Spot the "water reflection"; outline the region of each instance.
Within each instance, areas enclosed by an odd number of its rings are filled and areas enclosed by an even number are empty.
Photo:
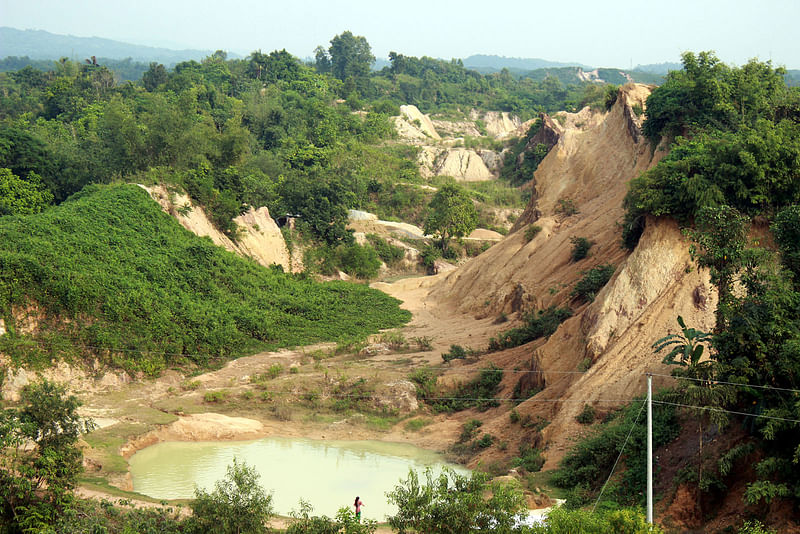
[[[301,497],[313,505],[315,514],[334,515],[340,506],[351,506],[356,494],[365,502],[362,517],[380,520],[397,510],[386,502],[385,493],[407,476],[410,467],[420,472],[430,465],[437,470],[446,465],[439,454],[404,444],[373,441],[321,441],[285,438],[266,438],[247,442],[170,442],[158,444],[138,452],[130,460],[134,491],[160,499],[193,498],[195,485],[210,491],[215,481],[224,477],[227,467],[235,457],[253,467],[260,473],[262,485],[273,494],[273,506],[277,513],[284,515],[297,508]],[[460,467],[450,466],[462,473],[468,472]]]

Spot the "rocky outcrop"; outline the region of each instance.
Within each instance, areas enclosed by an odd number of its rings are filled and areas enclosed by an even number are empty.
[[[383,384],[373,396],[373,401],[377,408],[407,414],[415,411],[419,408],[417,397],[416,388],[414,384],[407,380],[400,380]]]
[[[0,395],[4,401],[18,402],[23,388],[29,384],[46,379],[50,381],[67,384],[71,392],[94,392],[115,389],[131,381],[130,375],[123,371],[112,371],[101,367],[96,360],[93,369],[85,369],[81,367],[74,367],[64,361],[59,361],[51,367],[45,369],[33,371],[24,367],[12,367],[3,362],[2,366],[5,370],[5,377],[3,382],[0,386]]]
[[[286,271],[302,271],[302,266],[291,258],[282,234],[266,207],[252,209],[234,219],[239,230],[235,242],[216,228],[211,222],[202,207],[193,205],[190,198],[184,192],[170,189],[163,185],[149,187],[142,186],[162,208],[166,212],[173,216],[183,227],[199,236],[207,236],[217,245],[245,257],[249,257],[264,266],[275,264],[282,266]]]
[[[422,148],[419,157],[422,177],[443,176],[450,176],[459,181],[483,181],[493,179],[494,175],[487,167],[482,157],[476,151],[463,148],[440,148],[427,146]]]
[[[502,138],[509,137],[523,123],[518,117],[507,112],[490,111],[481,113],[473,109],[470,113],[470,118],[474,121],[482,121],[487,135],[496,138]]]
[[[429,117],[421,112],[416,106],[410,105],[404,105],[400,107],[401,115],[394,118],[396,128],[400,137],[407,141],[418,144],[441,139],[433,123]]]

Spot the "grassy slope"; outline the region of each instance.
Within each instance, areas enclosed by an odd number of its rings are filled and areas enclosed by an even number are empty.
[[[221,249],[183,229],[136,185],[117,186],[91,187],[61,205],[36,216],[0,218],[0,311],[9,323],[11,303],[19,307],[33,301],[47,313],[33,343],[30,337],[8,335],[0,337],[0,350],[16,358],[49,357],[59,354],[80,354],[80,346],[100,347],[92,352],[128,369],[154,373],[166,366],[190,360],[202,364],[216,358],[233,357],[258,348],[273,348],[356,338],[401,324],[409,319],[409,313],[399,309],[398,301],[368,287],[349,283],[321,283],[265,268]]]

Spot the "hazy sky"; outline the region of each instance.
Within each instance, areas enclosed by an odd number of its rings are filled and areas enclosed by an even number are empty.
[[[265,52],[283,48],[301,58],[312,56],[316,45],[328,46],[331,38],[345,29],[366,37],[376,56],[385,58],[391,50],[407,55],[452,58],[481,53],[515,57],[536,57],[554,61],[579,62],[595,66],[629,67],[633,65],[679,60],[682,51],[714,50],[724,62],[740,64],[753,57],[794,68],[800,68],[800,40],[796,39],[800,18],[800,0],[680,0],[644,1],[561,0],[485,1],[465,0],[397,0],[389,3],[378,0],[216,0],[0,0],[0,25],[87,37],[95,36],[136,43],[173,48],[223,49],[246,55],[257,48]]]

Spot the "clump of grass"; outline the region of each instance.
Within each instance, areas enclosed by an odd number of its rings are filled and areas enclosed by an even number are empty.
[[[208,403],[221,403],[227,401],[230,395],[230,392],[226,390],[218,390],[214,391],[209,391],[204,394],[204,401]]]
[[[416,418],[410,420],[405,423],[405,429],[410,432],[416,432],[429,425],[434,421],[427,418]]]

